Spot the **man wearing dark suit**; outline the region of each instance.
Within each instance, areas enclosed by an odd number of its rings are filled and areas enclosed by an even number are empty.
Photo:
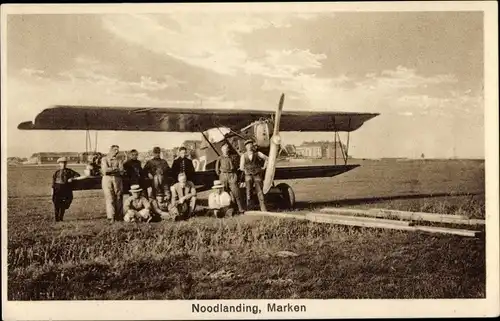
[[[193,182],[195,171],[192,160],[188,158],[187,159],[186,153],[187,151],[185,147],[180,147],[178,152],[179,156],[173,162],[172,167],[172,171],[173,177],[177,178],[179,174],[184,173],[186,176],[188,181]]]
[[[128,191],[132,185],[140,185],[143,189],[145,188],[144,183],[144,174],[141,162],[138,158],[138,151],[134,149],[130,150],[129,158],[123,165],[125,173],[124,191]]]
[[[54,204],[55,212],[55,221],[58,222],[63,220],[63,217],[66,210],[69,209],[73,199],[73,195],[71,183],[74,179],[80,176],[80,174],[71,169],[66,167],[67,161],[66,157],[62,157],[57,160],[57,162],[60,166],[60,169],[53,174],[52,183],[53,192],[52,196],[52,200]]]

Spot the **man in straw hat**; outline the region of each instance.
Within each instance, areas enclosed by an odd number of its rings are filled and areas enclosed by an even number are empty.
[[[57,162],[61,168],[53,174],[52,183],[52,190],[53,188],[52,199],[55,210],[55,221],[57,222],[62,221],[64,216],[65,210],[69,209],[73,199],[73,195],[71,183],[73,179],[80,176],[80,174],[73,170],[66,167],[67,165],[67,161],[66,157],[62,157],[57,160]]]
[[[240,169],[245,175],[247,210],[251,204],[252,188],[254,184],[255,189],[259,202],[261,211],[267,211],[264,199],[263,188],[263,181],[262,174],[267,165],[268,157],[262,153],[254,150],[254,144],[253,140],[249,140],[245,141],[245,151],[240,158]]]
[[[209,209],[209,213],[215,217],[232,216],[234,211],[231,205],[231,197],[228,193],[223,190],[224,186],[220,180],[215,180],[212,189],[213,191],[210,193],[208,201]]]
[[[174,184],[171,188],[172,198],[172,204],[176,207],[179,212],[179,215],[183,218],[187,218],[193,215],[195,211],[197,198],[196,199],[197,194],[196,189],[194,185],[191,181],[188,181],[185,173],[180,173],[178,176],[178,183]]]
[[[152,217],[150,211],[151,206],[149,202],[146,198],[141,195],[142,189],[139,185],[132,185],[129,191],[131,195],[124,203],[124,222],[138,222],[142,221],[149,222]]]
[[[109,221],[121,220],[123,212],[123,181],[122,177],[124,174],[123,162],[117,157],[119,152],[119,145],[112,145],[109,152],[101,161],[102,184],[106,205],[106,209],[107,217]]]
[[[238,177],[237,173],[238,167],[238,155],[229,155],[229,146],[227,141],[225,141],[221,148],[222,153],[217,160],[215,165],[215,169],[220,181],[223,185],[225,191],[231,191],[234,200],[237,205],[239,213],[243,213],[244,211],[241,198],[240,191],[238,184]]]

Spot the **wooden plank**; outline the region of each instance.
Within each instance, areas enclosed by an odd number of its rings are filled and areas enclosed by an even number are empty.
[[[373,217],[388,218],[396,217],[400,219],[404,219],[414,221],[420,221],[418,220],[433,222],[457,224],[474,225],[484,225],[486,220],[470,219],[464,216],[458,215],[436,214],[432,213],[416,212],[401,211],[382,209],[371,209],[367,210],[359,209],[337,208],[324,208],[319,211],[325,213],[331,213],[343,215],[364,215]]]
[[[414,223],[410,222],[412,221],[407,221],[389,220],[380,218],[376,218],[357,216],[349,216],[330,214],[311,212],[312,213],[308,213],[309,217],[313,217],[322,216],[329,218],[343,220],[349,220],[362,221],[369,222],[384,223],[396,225],[409,226]]]
[[[481,233],[478,231],[438,227],[420,226],[410,226],[411,222],[405,221],[387,220],[383,219],[360,217],[336,215],[311,212],[304,215],[295,213],[274,212],[248,211],[244,213],[247,215],[265,217],[292,218],[302,220],[308,220],[312,222],[336,224],[340,225],[389,229],[411,231],[419,231],[433,233],[458,235],[463,236],[474,237]]]
[[[259,216],[267,217],[288,218],[292,218],[302,220],[306,220],[306,219],[305,215],[301,214],[294,213],[274,212],[251,211],[246,211],[244,215]]]
[[[433,219],[438,219],[445,218],[443,219],[463,220],[467,220],[466,216],[456,215],[439,214],[431,213],[417,212],[403,211],[393,210],[374,208],[366,210],[362,209],[336,208],[325,208],[320,211],[340,213],[359,214],[371,216],[376,216],[378,215],[386,217],[392,216],[404,219],[411,219],[411,220],[428,218]]]
[[[475,237],[482,232],[469,230],[437,227],[419,226],[410,226],[394,224],[396,221],[388,220],[384,220],[385,222],[380,222],[364,220],[351,220],[343,217],[339,218],[335,217],[329,217],[329,215],[318,215],[315,213],[307,213],[306,218],[313,222],[352,226],[379,228],[399,230],[410,231],[419,231],[432,233],[447,234],[457,235],[471,237]],[[386,222],[390,221],[390,223]]]
[[[394,221],[391,221],[391,223],[382,222],[378,222],[359,220],[354,220],[342,218],[330,217],[327,215],[315,215],[315,213],[307,213],[306,215],[307,219],[313,222],[323,223],[327,223],[339,225],[355,226],[362,227],[383,228],[387,229],[406,230],[410,229],[412,227],[403,225],[393,224]]]
[[[416,229],[415,230],[433,233],[451,234],[456,235],[472,237],[475,237],[482,233],[479,231],[460,229],[456,229],[440,227],[420,226],[414,226],[412,227]]]

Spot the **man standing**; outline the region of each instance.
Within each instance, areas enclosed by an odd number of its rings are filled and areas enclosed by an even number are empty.
[[[168,186],[170,185],[171,175],[171,169],[166,160],[160,157],[161,151],[160,147],[153,147],[153,158],[148,161],[147,162],[144,167],[144,171],[147,176],[151,182],[151,186],[149,190],[149,196],[151,199],[155,198],[157,191],[165,191],[165,186],[168,190]]]
[[[231,191],[233,197],[237,205],[239,213],[243,213],[244,212],[241,200],[240,190],[238,186],[238,177],[237,173],[238,165],[237,155],[229,155],[229,145],[225,141],[221,148],[222,154],[217,160],[215,165],[215,169],[220,181],[223,185],[226,191]]]
[[[128,190],[133,185],[140,185],[144,189],[143,178],[143,171],[141,161],[138,160],[138,150],[132,149],[129,154],[129,158],[123,165],[125,171],[125,175],[124,190]]]
[[[260,152],[254,152],[254,144],[252,140],[246,140],[245,143],[246,152],[241,155],[240,162],[240,170],[245,173],[246,196],[247,204],[247,210],[250,206],[251,202],[252,190],[252,186],[255,185],[256,192],[259,202],[261,211],[267,211],[264,199],[263,188],[262,174],[263,170],[267,167],[267,163],[268,157]],[[261,165],[262,161],[264,161],[264,166]]]
[[[184,173],[186,176],[188,181],[192,182],[193,180],[195,171],[192,160],[190,159],[186,156],[187,152],[186,148],[182,146],[182,147],[179,148],[178,154],[178,158],[175,159],[172,165],[172,169],[174,177],[178,177],[179,173]]]
[[[57,222],[62,221],[64,216],[65,210],[69,209],[73,199],[73,196],[71,183],[73,179],[80,176],[80,174],[71,169],[66,168],[67,163],[67,159],[63,157],[56,160],[60,167],[53,175],[52,187],[53,191],[52,198],[55,210],[55,221]]]
[[[124,206],[124,213],[125,211],[124,220],[126,222],[142,222],[140,221],[148,222],[151,220],[150,205],[149,201],[141,195],[142,189],[139,185],[132,185],[130,191],[131,196],[125,201]]]
[[[185,173],[180,173],[178,176],[178,183],[174,184],[171,188],[172,199],[172,203],[177,209],[181,217],[187,218],[193,215],[195,210],[196,204],[196,199],[197,193],[194,184],[190,181],[188,181]]]
[[[119,151],[119,145],[112,145],[107,156],[103,157],[101,161],[102,182],[102,186],[106,203],[106,211],[108,220],[113,221],[120,220],[122,219],[123,201],[123,182],[122,177],[124,173],[123,162],[117,158]]]
[[[209,213],[215,217],[219,217],[232,216],[233,212],[233,208],[231,208],[231,197],[228,193],[223,190],[224,186],[219,180],[214,181],[213,192],[210,193],[208,201],[209,209]]]

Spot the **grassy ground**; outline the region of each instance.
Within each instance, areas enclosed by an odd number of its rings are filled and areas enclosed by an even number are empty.
[[[145,224],[106,223],[102,197],[98,191],[75,192],[75,201],[62,224],[52,223],[52,210],[47,182],[51,169],[32,169],[24,171],[16,168],[9,171],[8,230],[8,296],[10,300],[119,299],[196,299],[321,298],[481,298],[485,296],[485,238],[475,239],[460,237],[375,229],[364,229],[273,218],[239,217],[221,220],[199,217],[186,222]],[[442,212],[451,214],[462,213],[475,217],[484,217],[484,164],[479,162],[455,162],[407,164],[394,162],[366,164],[360,169],[339,177],[290,182],[296,191],[300,211],[326,205],[333,206],[378,207]]]

